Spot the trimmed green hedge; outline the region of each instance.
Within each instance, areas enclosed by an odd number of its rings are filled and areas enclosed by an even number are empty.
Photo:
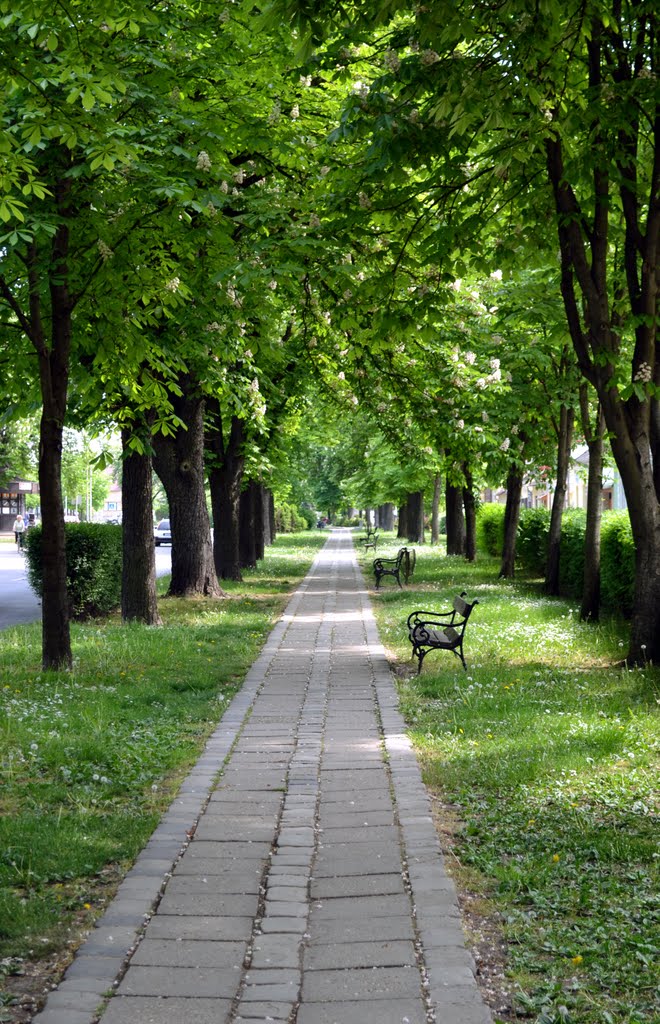
[[[106,615],[120,605],[121,597],[122,553],[122,527],[117,525],[89,523],[67,523],[65,527],[67,566],[67,584],[71,617],[82,619]],[[38,526],[28,531],[26,548],[28,579],[35,592],[41,597],[43,590],[42,565],[42,528]]]
[[[499,557],[502,551],[504,535],[504,523],[505,505],[497,503],[483,503],[477,511],[477,547],[494,557]]]
[[[603,609],[629,616],[633,606],[635,566],[635,551],[628,511],[604,511],[601,530],[601,601]],[[586,524],[586,512],[582,509],[568,509],[563,514],[560,553],[560,589],[563,594],[580,600],[582,595],[584,568],[584,539]],[[545,572],[551,514],[548,509],[521,509],[517,541],[517,562],[533,575],[543,576]],[[480,550],[495,556],[501,555],[503,533],[504,505],[486,503],[479,509],[477,521],[477,539]]]

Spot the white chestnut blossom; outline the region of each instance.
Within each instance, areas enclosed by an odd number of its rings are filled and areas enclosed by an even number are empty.
[[[500,446],[500,449],[505,452],[509,449],[510,445],[510,440],[507,436],[503,441]]]
[[[209,156],[206,151],[203,150],[199,152],[197,157],[196,168],[197,170],[201,170],[207,172],[211,170],[212,164]]]
[[[633,378],[634,382],[651,383],[653,376],[653,372],[651,366],[645,362],[641,362]]]

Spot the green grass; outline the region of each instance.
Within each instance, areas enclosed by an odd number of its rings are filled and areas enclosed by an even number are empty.
[[[41,673],[41,626],[36,625],[3,630],[0,662],[0,958],[35,958],[57,952],[69,943],[76,928],[87,927],[145,843],[243,679],[293,586],[305,574],[313,557],[326,538],[312,531],[279,538],[257,570],[246,573],[244,582],[226,584],[227,598],[188,600],[160,597],[161,629],[122,624],[118,617],[72,626],[74,668],[71,673]]]
[[[374,603],[381,636],[398,666],[401,703],[430,789],[442,803],[455,806],[462,822],[452,846],[457,883],[477,893],[501,918],[508,947],[507,967],[517,1014],[543,1024],[644,1024],[657,1021],[660,948],[658,893],[658,713],[660,673],[656,667],[630,671],[619,666],[627,643],[626,624],[615,619],[591,626],[579,622],[575,603],[543,596],[539,580],[499,581],[496,561],[482,556],[474,566],[430,548],[420,549],[414,582],[403,591],[386,584]],[[467,628],[465,647],[468,671],[448,651],[428,654],[420,677],[415,676],[405,629],[406,616],[415,608],[449,608],[453,595],[463,590],[480,601]],[[392,538],[378,553],[394,553],[398,545]],[[372,581],[369,558],[362,559],[368,581]]]

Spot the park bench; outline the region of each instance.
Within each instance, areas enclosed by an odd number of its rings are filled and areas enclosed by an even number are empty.
[[[419,610],[412,612],[407,621],[409,638],[412,645],[412,657],[418,657],[418,675],[421,671],[424,656],[432,650],[449,650],[459,658],[465,670],[467,669],[463,653],[463,640],[467,624],[473,609],[479,602],[475,600],[471,602],[466,601],[466,591],[454,598],[452,609],[446,612],[440,612]]]
[[[382,577],[391,576],[395,578],[400,588],[402,589],[401,574],[404,578],[404,582],[408,582],[413,575],[416,562],[416,551],[403,546],[394,558],[389,559],[380,557],[375,559],[373,563],[373,569],[375,576],[375,585],[378,590]]]
[[[366,527],[366,536],[359,539],[358,543],[363,545],[365,552],[371,548],[375,551],[376,550],[379,537],[377,530],[368,526]]]

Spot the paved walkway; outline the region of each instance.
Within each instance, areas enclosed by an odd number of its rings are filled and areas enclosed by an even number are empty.
[[[34,1024],[90,1024],[103,997],[112,991],[101,1024],[237,1024],[248,1021],[279,1021],[302,1024],[485,1024],[491,1019],[480,998],[463,938],[453,884],[446,874],[420,774],[396,706],[396,697],[348,531],[334,531],[295,595],[182,790],[43,1011]]]

